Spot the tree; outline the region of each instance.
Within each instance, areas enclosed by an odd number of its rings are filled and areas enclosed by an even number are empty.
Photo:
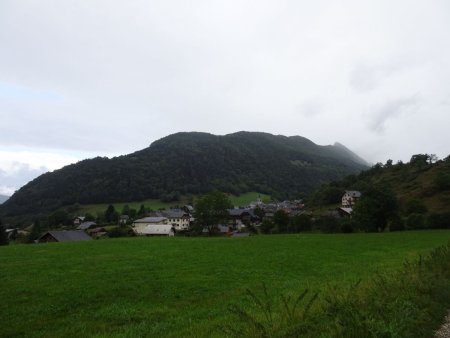
[[[270,234],[274,228],[275,226],[272,220],[266,219],[264,219],[261,224],[260,228],[262,233],[266,234]]]
[[[427,213],[428,210],[426,206],[422,200],[418,199],[412,199],[408,201],[407,201],[405,205],[405,214],[408,215],[415,213],[418,214],[423,214]]]
[[[406,220],[406,225],[408,229],[412,230],[416,230],[425,229],[426,225],[425,220],[426,220],[424,215],[423,214],[413,213],[408,216]]]
[[[29,235],[28,234],[28,238],[27,242],[30,243],[34,243],[35,240],[39,239],[41,232],[40,222],[37,218],[34,222]]]
[[[258,205],[254,210],[254,214],[262,220],[263,219],[265,214],[263,209],[261,209]]]
[[[136,217],[137,211],[136,209],[132,208],[129,209],[129,214],[128,214],[131,219],[134,219]]]
[[[279,233],[288,233],[289,216],[284,210],[280,209],[274,213],[273,220],[277,228]]]
[[[86,213],[85,216],[85,221],[95,221],[95,219],[94,215],[90,214],[91,213]]]
[[[410,164],[418,167],[422,167],[427,165],[430,158],[431,157],[427,154],[416,154],[412,156],[410,160]]]
[[[303,214],[299,214],[301,215],[296,215],[292,220],[292,228],[293,232],[311,231],[312,229],[312,221],[310,216]]]
[[[207,229],[210,236],[212,235],[218,224],[226,221],[229,217],[229,213],[228,209],[232,208],[232,204],[230,200],[227,195],[217,190],[214,190],[209,193],[198,199],[195,205],[195,211],[194,215],[197,225]]]
[[[106,210],[105,213],[105,218],[106,222],[111,223],[117,223],[118,221],[119,214],[118,213],[115,209],[113,205],[109,205]]]
[[[2,225],[0,219],[0,245],[8,245],[9,243],[8,236],[6,232],[6,230]]]
[[[69,222],[69,216],[67,212],[63,210],[58,210],[54,212],[48,217],[48,223],[49,227],[55,227]]]
[[[435,177],[433,181],[433,182],[435,189],[439,191],[450,190],[450,173],[439,172]]]
[[[129,217],[130,209],[130,208],[128,204],[127,204],[123,206],[121,213],[123,215],[128,215]]]
[[[438,156],[435,154],[429,154],[429,164],[430,164],[434,163],[438,161]]]
[[[382,231],[386,228],[389,220],[396,216],[398,209],[398,203],[395,195],[387,186],[372,186],[362,192],[362,197],[354,207],[353,216],[354,220],[361,228],[371,232]]]
[[[146,213],[145,207],[143,203],[142,205],[141,203],[139,211],[137,213],[139,217],[141,217],[145,215]]]

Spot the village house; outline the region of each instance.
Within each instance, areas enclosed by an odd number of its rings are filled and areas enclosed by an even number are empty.
[[[168,218],[164,217],[146,217],[141,219],[135,220],[132,225],[132,229],[137,235],[146,236],[155,236],[159,235],[166,236],[174,236],[175,231],[173,225],[168,222]]]
[[[167,218],[167,222],[173,226],[176,231],[185,231],[189,229],[190,223],[191,218],[189,213],[182,209],[166,209],[168,210],[163,210],[153,213],[152,212],[152,216],[157,217],[163,217]]]
[[[337,211],[340,217],[351,217],[352,213],[353,213],[353,209],[349,207],[341,207],[337,209]]]
[[[345,193],[342,198],[342,207],[347,208],[352,208],[355,204],[361,197],[361,193],[358,191],[345,191]]]
[[[95,228],[97,226],[95,222],[91,221],[86,221],[88,222],[82,222],[77,228],[77,230],[84,230],[84,231]]]
[[[259,217],[255,215],[254,210],[249,208],[245,208],[247,209],[229,209],[229,213],[231,220],[232,224],[239,229],[244,225],[254,223],[260,221]]]
[[[85,221],[85,217],[83,216],[79,216],[75,217],[73,221],[73,225],[76,226],[80,225],[81,223]]]
[[[75,230],[71,230],[73,231],[49,231],[43,234],[37,241],[39,243],[57,242],[80,241],[92,240],[92,239],[88,234],[83,231]]]

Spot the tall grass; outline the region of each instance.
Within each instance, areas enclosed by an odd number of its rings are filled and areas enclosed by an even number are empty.
[[[253,291],[248,290],[248,299],[252,305],[246,308],[232,306],[231,311],[236,317],[236,322],[241,323],[241,328],[237,325],[225,331],[231,337],[329,337],[370,338],[431,337],[445,316],[450,305],[450,243],[437,248],[427,255],[412,261],[405,262],[401,269],[393,272],[377,273],[371,279],[344,287],[330,287],[321,298],[316,294],[307,298],[308,291],[301,292],[297,298],[282,296],[276,297],[270,296],[264,285],[262,296],[256,296]]]
[[[311,321],[309,314],[311,309],[318,297],[318,292],[313,294],[307,289],[295,297],[288,295],[281,294],[276,298],[271,297],[268,292],[266,285],[262,283],[262,294],[258,295],[250,289],[246,290],[249,303],[246,308],[242,305],[238,305],[234,304],[230,306],[230,310],[239,320],[222,328],[228,336],[235,337],[255,337],[266,338],[279,336],[288,333],[292,334],[294,332],[298,333],[307,331]]]

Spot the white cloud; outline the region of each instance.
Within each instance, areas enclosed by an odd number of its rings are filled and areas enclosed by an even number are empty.
[[[10,195],[29,181],[46,172],[54,170],[78,161],[86,157],[93,157],[88,153],[74,153],[70,154],[62,152],[58,152],[39,149],[31,150],[33,151],[15,148],[14,150],[10,150],[0,149],[0,194]]]

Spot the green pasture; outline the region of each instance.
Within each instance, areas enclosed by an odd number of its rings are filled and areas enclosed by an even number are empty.
[[[129,202],[109,203],[114,206],[116,211],[120,212],[126,204],[133,209],[139,210],[140,206],[143,205],[147,208],[154,210],[169,208],[177,205],[182,206],[189,203],[192,203],[192,196],[190,200],[186,197],[182,197],[179,202],[163,202],[157,199],[149,199],[141,201]],[[266,202],[270,201],[270,196],[256,192],[248,192],[242,194],[238,196],[233,195],[229,195],[230,200],[234,206],[245,206],[260,197]],[[80,205],[78,213],[83,214],[89,213],[95,216],[98,214],[104,213],[107,208],[109,204],[108,203],[104,204],[98,204]],[[196,197],[194,196],[194,202]]]
[[[0,336],[7,337],[223,337],[220,327],[234,320],[229,310],[230,304],[240,304],[245,301],[245,290],[249,288],[258,292],[264,282],[271,294],[297,294],[306,288],[324,293],[331,286],[344,287],[361,279],[366,280],[378,272],[398,269],[406,259],[416,259],[419,255],[450,241],[450,230],[372,234],[333,234],[263,235],[244,238],[192,238],[184,237],[162,238],[128,238],[66,243],[0,246]]]

